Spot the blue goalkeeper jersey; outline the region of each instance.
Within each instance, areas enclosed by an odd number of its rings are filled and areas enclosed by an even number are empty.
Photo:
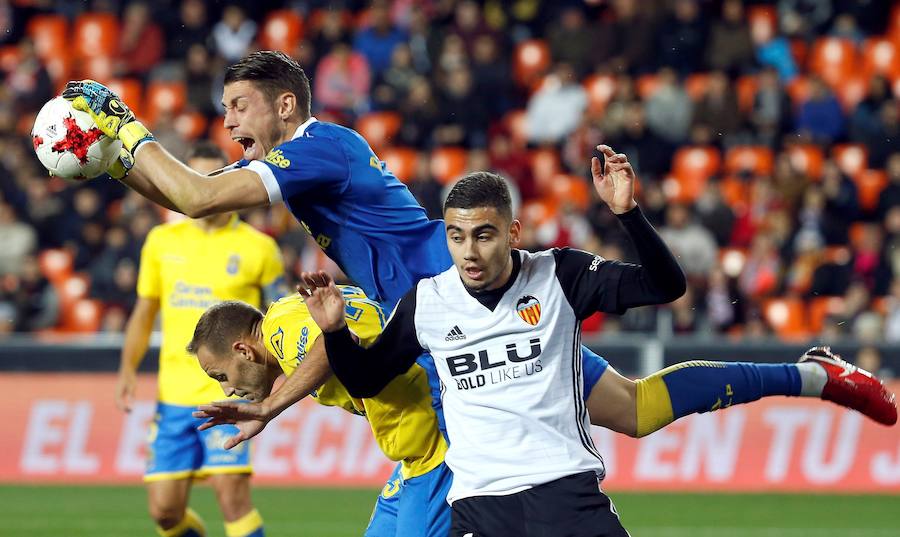
[[[375,299],[389,312],[399,299],[421,279],[439,274],[453,264],[447,249],[443,222],[428,219],[424,210],[410,192],[386,167],[360,135],[351,129],[311,118],[298,128],[291,140],[273,148],[263,160],[241,161],[235,166],[245,167],[259,174],[267,190],[271,204],[283,201],[324,251],[368,296]]]

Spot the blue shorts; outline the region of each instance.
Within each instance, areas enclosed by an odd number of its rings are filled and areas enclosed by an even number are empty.
[[[442,463],[425,474],[404,480],[400,473],[401,466],[398,464],[378,498],[364,537],[447,537],[450,528],[451,516],[450,507],[446,500],[452,480],[452,474],[446,464]]]
[[[434,469],[423,475],[404,480],[400,474],[401,465],[397,465],[378,498],[367,528],[363,537],[446,537],[450,529],[451,511],[446,499],[452,480],[452,473],[443,462]],[[584,385],[584,400],[588,398],[591,390],[609,366],[607,361],[582,345],[582,373]],[[440,408],[435,407],[441,419]]]
[[[196,428],[206,420],[191,416],[196,407],[157,403],[157,410],[150,428],[147,464],[144,480],[148,482],[153,481],[181,479],[192,477],[204,477],[211,474],[240,473],[253,473],[250,461],[250,448],[248,442],[244,442],[228,451],[223,446],[226,439],[238,433],[238,429],[232,425],[217,426],[200,432]]]

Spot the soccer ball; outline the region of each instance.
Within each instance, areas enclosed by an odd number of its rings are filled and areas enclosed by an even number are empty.
[[[38,113],[31,133],[34,150],[42,165],[53,175],[67,179],[82,180],[90,179],[103,175],[118,156],[122,145],[121,141],[109,138],[97,128],[89,114],[74,109],[69,101],[60,96],[47,102]]]

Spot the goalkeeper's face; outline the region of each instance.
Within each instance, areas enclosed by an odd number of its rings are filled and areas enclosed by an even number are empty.
[[[243,148],[243,158],[249,160],[261,160],[276,146],[284,141],[284,121],[276,103],[270,99],[252,81],[236,81],[225,86],[222,103],[225,109],[224,125],[233,140],[241,144]]]
[[[212,378],[218,382],[226,396],[237,396],[256,403],[266,398],[271,392],[274,382],[278,375],[271,372],[265,356],[260,356],[256,348],[237,341],[226,354],[216,355],[206,346],[201,346],[197,353],[198,360],[203,370]]]
[[[512,271],[511,256],[511,249],[518,245],[521,225],[518,220],[511,220],[504,216],[495,207],[476,207],[474,208],[448,208],[444,214],[448,247],[456,267],[465,286],[472,291],[485,291],[500,288],[508,281]]]

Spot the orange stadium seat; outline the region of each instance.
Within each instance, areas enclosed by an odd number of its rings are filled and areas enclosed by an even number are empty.
[[[430,170],[433,177],[439,182],[443,184],[447,184],[453,181],[465,172],[467,163],[467,154],[464,148],[458,147],[441,147],[432,151],[430,157]]]
[[[58,15],[37,15],[29,19],[27,26],[27,33],[34,43],[37,54],[42,58],[52,80],[56,82],[66,79],[70,65],[70,52],[71,45],[68,38],[69,25],[65,17]]]
[[[652,96],[660,87],[660,81],[658,75],[652,73],[643,75],[642,75],[635,80],[635,90],[641,100],[646,100]]]
[[[858,190],[858,201],[863,209],[869,211],[874,210],[877,206],[881,193],[888,184],[887,173],[882,170],[868,169],[862,171],[853,177]]]
[[[690,98],[695,101],[701,100],[706,93],[709,86],[710,77],[710,73],[694,73],[687,77],[684,82],[684,89]]]
[[[73,303],[63,307],[61,313],[61,330],[66,332],[83,333],[91,333],[96,332],[100,329],[103,311],[102,302],[91,299],[79,299]]]
[[[80,58],[105,57],[114,57],[118,51],[119,43],[119,21],[115,15],[108,13],[101,13],[87,12],[80,15],[75,19],[73,35],[70,44],[75,55]]]
[[[73,273],[59,280],[54,284],[60,299],[61,304],[71,304],[87,296],[90,286],[90,280],[84,273]]]
[[[46,249],[41,252],[38,257],[38,262],[41,272],[46,278],[52,282],[62,282],[72,273],[73,263],[74,262],[72,254],[68,250],[62,249]]]
[[[833,89],[846,114],[852,114],[857,104],[864,99],[868,92],[870,78],[865,75],[857,73],[851,73],[833,88]]]
[[[814,297],[810,300],[808,309],[809,317],[809,328],[813,334],[818,334],[822,329],[825,318],[829,315],[837,315],[842,313],[844,309],[844,301],[843,297],[837,296],[831,296],[829,297],[823,296],[821,297]]]
[[[754,42],[758,44],[764,43],[777,33],[777,14],[774,6],[759,5],[748,6],[746,16]]]
[[[16,45],[8,45],[6,46],[0,47],[0,68],[4,71],[9,71],[13,70],[20,57],[19,47]]]
[[[864,71],[868,75],[880,74],[890,78],[894,78],[900,76],[900,40],[894,41],[881,37],[876,37],[865,40],[862,50]]]
[[[402,118],[397,112],[384,111],[382,112],[371,112],[360,116],[355,125],[355,130],[367,140],[371,146],[375,149],[376,153],[388,146],[396,135],[401,126]]]
[[[732,174],[735,174],[745,170],[749,170],[758,175],[771,175],[774,169],[774,157],[771,149],[765,146],[735,146],[727,151],[725,159],[725,171]]]
[[[415,149],[407,147],[393,147],[384,150],[379,153],[380,158],[386,163],[388,169],[402,182],[407,183],[416,177],[419,155]]]
[[[808,64],[811,71],[819,75],[824,80],[833,87],[837,87],[843,80],[856,71],[859,64],[858,54],[852,40],[834,37],[820,37],[814,41]]]
[[[602,115],[607,105],[614,95],[616,90],[616,80],[613,76],[604,74],[590,75],[584,80],[583,85],[587,93],[589,105],[588,108],[590,114],[596,116]]]
[[[801,67],[806,65],[809,48],[806,42],[800,38],[790,39],[790,51],[796,65]]]
[[[802,300],[797,298],[772,298],[765,301],[763,307],[763,315],[767,322],[775,331],[777,335],[784,339],[793,340],[803,339],[807,337],[809,332],[806,316],[806,307]]]
[[[529,87],[538,82],[543,75],[550,66],[551,62],[550,50],[546,41],[539,39],[530,39],[522,42],[517,45],[514,52],[513,63],[513,69],[515,81],[521,86],[525,87]]]
[[[750,196],[750,191],[749,184],[737,177],[730,175],[723,179],[719,184],[719,189],[726,204],[736,213],[740,213],[740,210],[747,205],[747,201]]]
[[[895,41],[900,42],[900,4],[895,4],[891,11],[887,31],[887,36]]]
[[[502,121],[508,131],[513,142],[520,147],[525,147],[528,142],[528,136],[526,114],[525,110],[519,109],[512,110],[505,115]]]
[[[153,124],[159,116],[164,115],[175,117],[182,110],[187,100],[187,90],[184,82],[178,81],[156,81],[150,83],[147,88],[144,106],[145,116],[150,124]]]
[[[735,88],[737,93],[738,103],[741,112],[746,113],[750,112],[753,108],[755,98],[757,90],[758,84],[756,77],[752,75],[746,75],[738,78]]]
[[[569,203],[581,211],[585,211],[589,208],[591,201],[591,193],[587,179],[574,175],[558,174],[552,180],[550,184],[550,197],[558,204],[562,206]]]
[[[204,134],[207,129],[207,120],[205,116],[198,112],[190,111],[188,112],[183,112],[176,117],[174,121],[174,129],[184,138],[190,141],[195,140]]]
[[[243,154],[243,149],[241,145],[233,140],[227,129],[224,126],[224,120],[222,116],[210,121],[208,137],[225,152],[231,161],[236,161],[241,159]]]
[[[142,118],[143,92],[143,86],[139,80],[131,78],[124,78],[120,79],[115,79],[111,80],[106,83],[107,87],[119,96],[139,118]]]
[[[354,18],[352,13],[347,10],[323,9],[316,9],[311,12],[306,25],[310,31],[314,33],[319,31],[323,27],[326,17],[339,17],[341,21],[341,26],[345,29],[349,29],[354,23]]]
[[[303,20],[298,13],[290,9],[282,9],[270,12],[266,18],[260,33],[260,41],[264,49],[271,50],[278,50],[291,55],[303,36],[304,27]]]
[[[721,157],[717,148],[710,146],[688,146],[678,149],[673,158],[673,164],[670,177],[664,181],[663,188],[668,198],[678,201],[690,202],[697,199],[711,176],[717,175],[721,165]]]
[[[541,199],[530,200],[524,203],[521,208],[519,216],[528,227],[535,228],[546,224],[557,218],[558,214],[558,207],[555,201],[550,198],[539,198]]]
[[[96,56],[88,58],[76,59],[74,66],[74,73],[77,78],[89,78],[104,83],[108,82],[114,77],[114,67],[112,57],[106,56]]]
[[[792,104],[796,109],[810,97],[810,84],[807,77],[800,75],[787,83],[786,90],[790,98]]]
[[[812,144],[791,144],[786,149],[792,165],[799,171],[812,179],[817,180],[821,178],[824,156],[820,147]]]
[[[867,168],[868,160],[868,150],[863,144],[839,144],[832,147],[831,156],[842,172],[852,178],[856,176]]]

